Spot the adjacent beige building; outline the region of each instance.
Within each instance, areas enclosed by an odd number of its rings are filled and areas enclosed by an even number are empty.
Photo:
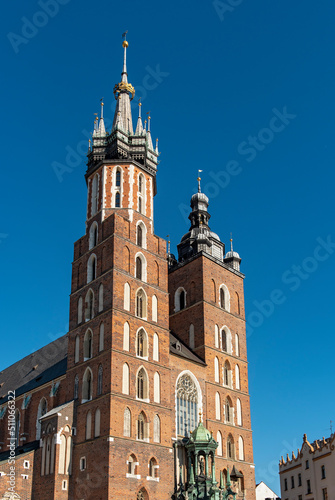
[[[335,500],[335,433],[332,433],[328,439],[323,438],[312,443],[308,442],[306,434],[304,434],[301,450],[298,450],[296,457],[293,451],[291,459],[288,454],[285,460],[282,456],[279,465],[279,469],[282,500]]]

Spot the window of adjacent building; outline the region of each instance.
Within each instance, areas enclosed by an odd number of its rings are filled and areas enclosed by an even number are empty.
[[[187,437],[195,428],[197,426],[198,420],[199,407],[198,406],[200,402],[197,388],[195,382],[190,374],[186,373],[178,378],[176,390],[177,400],[177,406],[176,410],[177,414],[177,434],[180,436]]]
[[[323,488],[322,491],[322,500],[328,500],[328,497],[327,488]]]
[[[125,437],[131,437],[131,412],[129,408],[127,407],[126,406],[124,413],[124,431],[123,433]]]
[[[139,370],[139,371],[137,375],[137,398],[140,399],[145,400],[149,399],[149,395],[148,378],[147,374],[143,367]]]
[[[307,480],[307,494],[310,494],[311,492],[311,487],[310,480]]]
[[[321,467],[321,479],[325,479],[326,477],[326,472],[325,467],[323,464]]]
[[[305,464],[305,468],[308,469],[309,469],[309,460],[306,460]]]
[[[91,330],[90,329],[86,331],[84,338],[84,361],[88,360],[88,359],[92,358],[93,350],[93,335]]]
[[[284,489],[286,492],[288,488],[287,479],[286,477],[284,480]]]
[[[300,472],[298,475],[298,486],[302,486],[302,477]]]
[[[160,419],[158,415],[156,414],[154,418],[154,442],[159,443],[160,441]]]
[[[291,476],[291,489],[295,488],[294,476]]]
[[[302,495],[299,495],[298,498],[298,500],[303,500],[303,499]]]

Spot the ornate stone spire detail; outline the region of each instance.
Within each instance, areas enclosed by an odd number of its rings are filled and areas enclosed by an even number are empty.
[[[104,107],[103,99],[101,99],[101,114],[98,131],[98,136],[101,137],[105,137],[106,135],[106,131],[104,122],[103,111],[103,105]]]

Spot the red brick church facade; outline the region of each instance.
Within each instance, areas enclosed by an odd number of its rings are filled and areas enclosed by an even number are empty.
[[[0,498],[47,500],[84,499],[169,500],[189,482],[185,441],[201,419],[218,444],[215,456],[216,481],[226,481],[228,467],[232,477],[232,488],[240,499],[255,500],[255,488],[248,381],[243,282],[239,255],[234,251],[225,252],[225,246],[209,227],[208,199],[200,187],[191,199],[190,228],[178,246],[178,258],[166,251],[166,241],[155,235],[153,228],[153,200],[156,193],[156,175],[159,148],[152,145],[150,119],[143,125],[140,106],[135,131],[132,122],[130,102],[135,92],[127,78],[126,59],[127,42],[124,42],[124,63],[121,82],[113,89],[117,102],[112,130],[106,133],[103,116],[95,122],[86,175],[88,193],[86,234],[74,244],[69,329],[68,334],[14,364],[0,373]],[[9,423],[14,420],[16,450],[14,490],[10,490]],[[15,410],[11,409],[8,392],[16,390]]]

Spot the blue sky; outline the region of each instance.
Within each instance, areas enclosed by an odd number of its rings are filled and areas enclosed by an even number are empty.
[[[210,196],[211,228],[228,244],[231,231],[246,275],[245,288],[248,333],[249,378],[257,481],[263,480],[279,493],[277,466],[280,455],[301,446],[304,431],[311,440],[330,434],[330,419],[335,420],[335,404],[329,389],[335,385],[331,354],[334,350],[333,299],[332,277],[335,269],[333,200],[334,184],[334,163],[335,69],[332,55],[335,39],[333,24],[335,5],[329,0],[317,5],[310,0],[303,2],[233,1],[127,2],[60,0],[48,14],[41,15],[43,2],[17,0],[3,5],[0,23],[2,46],[2,181],[0,243],[1,252],[2,353],[1,369],[67,331],[73,242],[85,232],[85,144],[102,96],[105,101],[105,117],[112,119],[115,105],[112,91],[120,76],[122,60],[121,34],[128,29],[128,78],[142,96],[143,114],[151,110],[153,137],[159,137],[160,160],[155,211],[155,232],[163,237],[170,233],[173,250],[189,226],[184,215],[196,186],[197,168],[203,169],[202,189]],[[54,169],[55,163],[66,165],[69,171],[57,176]]]

